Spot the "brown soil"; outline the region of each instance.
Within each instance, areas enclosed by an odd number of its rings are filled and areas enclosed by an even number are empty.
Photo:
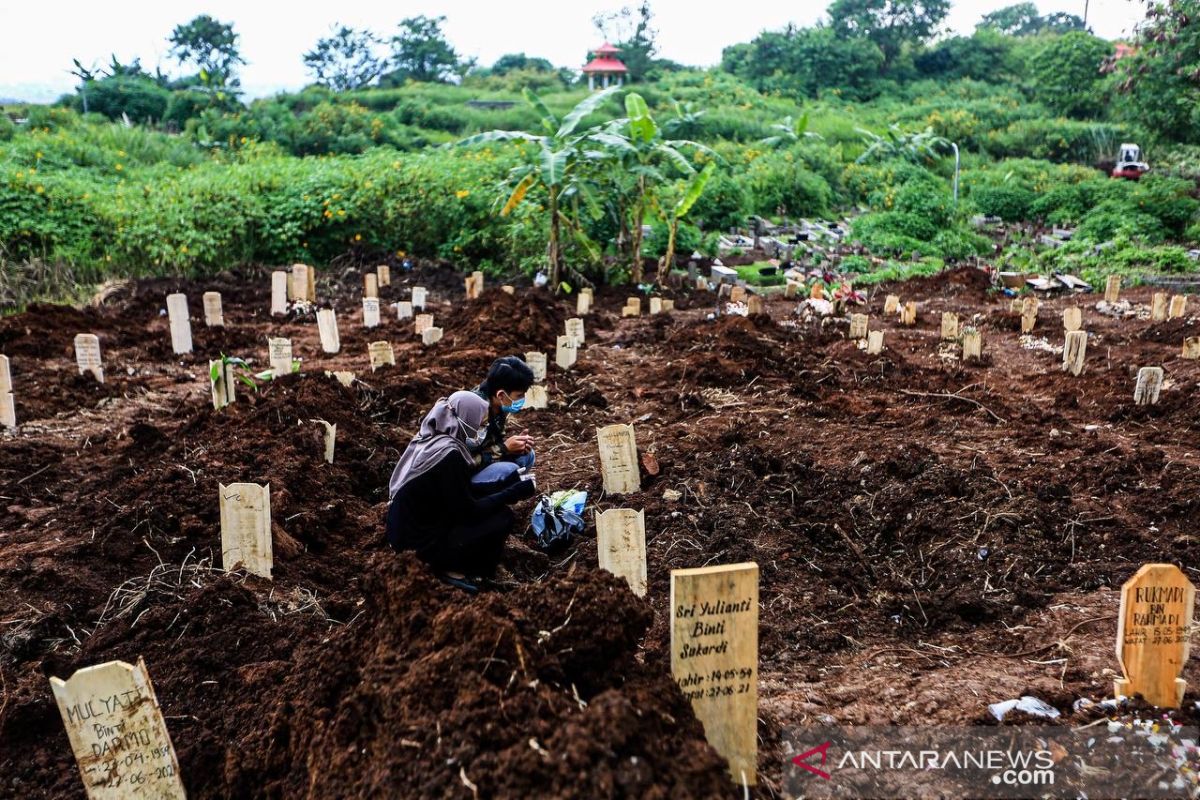
[[[511,426],[537,436],[542,489],[587,488],[595,505],[646,509],[650,593],[644,602],[598,569],[592,538],[551,559],[514,531],[501,590],[471,598],[442,586],[416,561],[381,545],[388,474],[423,414],[438,397],[475,385],[496,355],[553,350],[574,303],[531,288],[461,301],[461,277],[431,292],[430,309],[447,338],[429,349],[390,312],[379,330],[362,330],[357,272],[329,270],[322,292],[338,312],[343,352],[321,354],[312,318],[270,319],[267,273],[254,271],[203,283],[152,280],[122,287],[93,309],[40,306],[0,321],[0,350],[11,357],[19,426],[0,447],[0,797],[83,797],[47,677],[106,660],[146,658],[192,797],[472,797],[572,797],[739,797],[669,674],[669,570],[750,560],[760,564],[760,797],[776,797],[783,765],[781,731],[827,718],[846,723],[960,724],[986,721],[986,704],[1032,692],[1069,713],[1074,698],[1111,695],[1116,587],[1148,560],[1194,565],[1200,446],[1199,364],[1178,357],[1193,321],[1115,320],[1095,313],[1093,297],[1045,299],[1035,335],[1061,345],[1061,308],[1080,304],[1090,336],[1087,371],[1077,379],[1061,372],[1057,354],[1022,347],[1005,302],[989,296],[983,275],[967,269],[870,292],[871,328],[886,331],[884,354],[870,357],[845,337],[845,321],[802,322],[790,300],[768,299],[764,316],[708,319],[714,299],[679,291],[675,314],[620,319],[627,289],[600,290],[576,369],[549,368],[550,410],[514,416]],[[217,485],[240,480],[272,484],[275,580],[220,571]],[[304,373],[262,385],[219,413],[209,403],[206,366],[223,352],[265,365],[267,336],[290,335]],[[630,420],[661,469],[632,497],[604,497],[595,456],[595,427]],[[941,311],[979,318],[986,360],[963,366],[937,338]],[[162,307],[178,287],[190,294],[196,353],[173,357]],[[102,387],[75,370],[70,341],[79,331],[99,334],[108,380]],[[1157,407],[1132,407],[1133,375],[1144,365],[1163,365],[1168,379]],[[887,292],[918,301],[919,321],[907,329],[880,315]],[[200,294],[222,291],[227,329],[204,328]],[[398,365],[369,372],[366,344],[392,341]],[[322,462],[319,418],[339,426],[335,464]],[[328,368],[359,373],[350,389],[323,375]],[[403,298],[416,275],[385,288],[384,300]],[[1146,304],[1149,290],[1122,294]]]

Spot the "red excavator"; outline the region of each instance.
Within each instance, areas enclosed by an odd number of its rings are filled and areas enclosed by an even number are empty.
[[[1122,143],[1120,149],[1120,153],[1110,177],[1132,180],[1139,180],[1141,176],[1149,170],[1149,164],[1143,161],[1140,148],[1137,144],[1129,143]]]

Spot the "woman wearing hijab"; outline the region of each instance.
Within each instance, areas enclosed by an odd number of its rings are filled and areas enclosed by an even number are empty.
[[[397,550],[411,550],[450,583],[473,592],[478,586],[462,576],[492,576],[515,518],[507,505],[534,495],[532,475],[524,478],[514,472],[509,481],[481,495],[471,485],[471,477],[476,468],[471,446],[485,437],[489,403],[474,392],[460,391],[438,401],[422,423],[419,433],[408,445],[391,476],[386,533],[389,544]]]

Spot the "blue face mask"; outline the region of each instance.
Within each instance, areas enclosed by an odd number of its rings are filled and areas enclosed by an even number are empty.
[[[525,398],[523,397],[506,405],[501,405],[501,410],[507,414],[515,414],[522,410],[525,404]]]

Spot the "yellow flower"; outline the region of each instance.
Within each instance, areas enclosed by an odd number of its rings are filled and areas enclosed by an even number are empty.
[[[41,194],[44,193],[44,186],[42,185],[38,185],[35,190],[37,194]]]
[[[182,245],[180,249],[181,253],[187,253],[188,249],[187,245]]]
[[[119,163],[118,162],[115,166],[115,170],[118,171],[122,171],[123,169],[123,165]]]
[[[460,190],[456,192],[456,197],[459,199],[463,199],[469,195],[469,190]]]
[[[357,242],[357,241],[361,241],[361,234],[355,234],[354,240]]]

